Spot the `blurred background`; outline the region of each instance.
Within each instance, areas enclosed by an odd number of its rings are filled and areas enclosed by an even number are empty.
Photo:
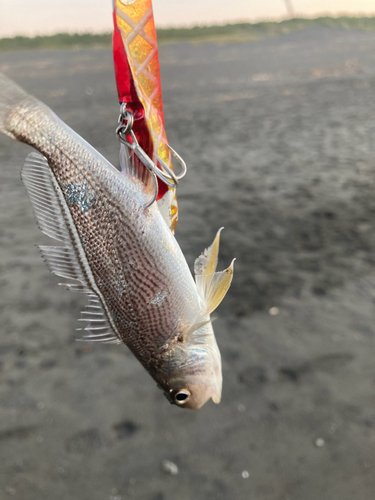
[[[153,5],[156,25],[160,27],[176,27],[202,25],[223,24],[244,21],[256,21],[268,19],[279,20],[283,18],[293,16],[302,17],[328,15],[334,16],[343,15],[371,15],[375,13],[375,7],[372,0],[265,0],[259,2],[252,0],[232,0],[228,2],[221,0],[189,0],[189,2],[180,0],[154,0]],[[49,34],[59,32],[108,32],[112,30],[112,24],[110,0],[66,0],[53,3],[49,0],[35,0],[31,2],[25,2],[21,0],[0,0],[0,37],[19,35],[34,36],[38,34]]]
[[[221,270],[236,256],[234,283],[218,312],[214,327],[223,358],[224,390],[220,406],[209,403],[196,413],[170,406],[144,369],[123,346],[85,345],[75,342],[77,322],[84,300],[56,286],[60,279],[49,274],[35,245],[49,243],[37,228],[18,173],[30,148],[0,136],[0,499],[38,500],[42,498],[93,500],[374,500],[375,496],[375,150],[375,9],[371,1],[269,0],[198,1],[154,0],[167,135],[171,144],[187,162],[190,170],[178,190],[180,220],[176,235],[190,266],[222,225]],[[111,2],[102,0],[63,2],[0,0],[0,69],[49,106],[116,166],[119,147],[114,132],[119,115],[110,43]],[[53,35],[30,39],[24,36]]]

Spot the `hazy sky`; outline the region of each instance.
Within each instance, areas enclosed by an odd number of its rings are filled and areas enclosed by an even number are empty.
[[[111,30],[111,0],[0,0],[0,38],[17,34],[31,35],[67,31],[92,31],[99,32]],[[279,18],[287,14],[285,0],[153,0],[155,19],[157,25],[162,26],[205,24],[233,22],[239,20],[254,20],[268,18]],[[324,13],[336,15],[341,13],[375,15],[375,0],[290,0],[297,14],[312,16]]]

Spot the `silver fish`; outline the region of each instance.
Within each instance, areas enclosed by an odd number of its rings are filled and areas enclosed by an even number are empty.
[[[65,124],[44,104],[27,94],[11,80],[0,74],[0,131],[17,140],[33,146],[38,152],[29,154],[22,170],[22,178],[31,201],[40,229],[47,235],[60,242],[60,246],[41,246],[40,250],[52,272],[76,283],[65,285],[71,290],[88,294],[88,302],[81,319],[86,322],[83,339],[102,342],[125,343],[161,388],[170,402],[185,408],[198,409],[211,397],[215,403],[220,403],[222,386],[221,359],[210,319],[210,315],[223,299],[231,283],[233,272],[233,262],[224,272],[216,272],[220,230],[212,245],[195,261],[195,283],[177,242],[160,213],[156,203],[144,208],[153,192],[153,186],[147,171],[129,160],[125,162],[121,173],[93,148]]]

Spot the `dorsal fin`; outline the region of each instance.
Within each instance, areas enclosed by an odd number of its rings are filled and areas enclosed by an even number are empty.
[[[34,152],[27,157],[21,172],[21,177],[28,193],[40,229],[48,236],[64,244],[60,246],[39,246],[40,250],[52,273],[65,278],[79,281],[74,284],[64,284],[69,290],[89,294],[89,302],[81,320],[90,323],[83,329],[90,334],[82,340],[90,340],[121,343],[120,339],[105,307],[104,301],[97,287],[87,260],[78,234],[63,194],[51,170],[45,157]]]

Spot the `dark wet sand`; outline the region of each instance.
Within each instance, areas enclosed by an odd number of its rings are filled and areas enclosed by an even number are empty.
[[[189,174],[179,190],[180,218],[177,236],[190,265],[222,225],[221,268],[237,257],[234,285],[218,312],[215,328],[223,359],[224,387],[222,404],[209,403],[199,412],[184,411],[169,405],[146,372],[123,346],[85,345],[73,341],[83,298],[55,286],[60,280],[47,272],[35,245],[48,241],[37,229],[18,172],[30,148],[0,136],[0,285],[1,289],[0,378],[0,499],[39,500],[46,497],[55,500],[374,500],[375,496],[375,116],[375,34],[315,28],[276,39],[243,45],[173,45],[160,47],[167,131],[171,143],[190,165]],[[110,51],[81,50],[57,52],[0,54],[0,69],[53,108],[64,120],[116,165],[118,146],[114,133],[118,113]],[[176,477],[163,472],[161,463],[168,458],[180,468]]]

